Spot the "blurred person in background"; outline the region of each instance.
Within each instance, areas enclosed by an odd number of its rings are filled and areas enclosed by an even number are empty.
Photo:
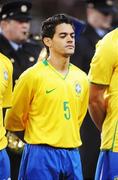
[[[87,19],[86,26],[84,31],[76,42],[76,48],[75,53],[72,57],[71,62],[76,65],[87,73],[89,69],[91,60],[94,54],[95,50],[95,46],[98,41],[107,33],[112,29],[112,24],[113,16],[116,11],[115,5],[113,0],[90,0],[88,1],[87,2],[87,9],[86,7]],[[81,133],[83,142],[83,146],[80,150],[81,156],[82,158],[83,168],[85,179],[93,179],[96,166],[99,153],[100,139],[100,134],[99,132],[92,122],[90,117],[88,113],[87,114],[85,120],[82,126]]]
[[[31,0],[6,0],[2,6],[2,8],[0,14],[0,18],[1,22],[0,24],[1,28],[0,39],[0,51],[8,57],[9,57],[11,61],[13,64],[14,69],[13,76],[13,84],[15,84],[15,80],[17,80],[20,74],[29,67],[36,63],[40,49],[40,43],[33,41],[32,42],[29,38],[30,32],[31,18],[32,20],[31,11],[32,4]]]
[[[113,16],[116,11],[117,11],[115,7],[114,2],[113,0],[101,0],[103,1],[95,0],[87,0],[86,5],[87,3],[86,11],[87,19],[85,31],[83,32],[76,43],[76,49],[73,59],[72,57],[72,62],[83,70],[87,73],[88,73],[90,67],[90,63],[95,51],[95,46],[98,41],[106,34],[111,30],[112,30],[112,26]]]
[[[17,80],[21,73],[29,67],[35,64],[37,60],[39,53],[41,49],[41,45],[40,42],[34,40],[29,38],[30,32],[30,28],[32,16],[31,15],[32,1],[30,0],[6,0],[1,4],[0,19],[0,25],[1,29],[0,36],[0,52],[7,56],[9,58],[13,65],[13,85],[15,85],[16,80]],[[21,157],[20,150],[21,152],[24,144],[15,135],[10,132],[9,131],[7,135],[9,141],[7,150],[10,157],[11,163],[12,180],[16,180],[17,178],[18,171]]]

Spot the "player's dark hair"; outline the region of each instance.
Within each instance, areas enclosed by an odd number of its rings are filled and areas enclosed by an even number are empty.
[[[74,26],[71,20],[68,15],[64,14],[57,14],[55,15],[51,17],[50,17],[43,22],[42,25],[42,40],[44,37],[48,37],[53,38],[53,37],[55,33],[56,26],[63,23],[70,24],[73,26],[74,29]]]

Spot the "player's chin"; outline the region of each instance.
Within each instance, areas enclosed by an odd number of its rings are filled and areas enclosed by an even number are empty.
[[[66,53],[70,54],[70,55],[74,54],[74,48],[71,48],[67,50]]]
[[[66,53],[69,54],[67,55],[71,56],[75,53],[74,52],[73,50]]]

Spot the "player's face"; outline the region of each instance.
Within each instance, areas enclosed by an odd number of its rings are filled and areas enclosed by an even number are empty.
[[[9,20],[7,23],[7,33],[9,33],[10,40],[14,41],[18,43],[26,41],[28,37],[30,28],[30,24],[29,22],[19,21],[13,20]]]
[[[75,35],[73,27],[69,24],[63,23],[58,25],[57,24],[55,31],[55,33],[52,39],[51,40],[51,44],[50,51],[52,51],[63,56],[67,57],[71,56],[74,52],[75,46]]]

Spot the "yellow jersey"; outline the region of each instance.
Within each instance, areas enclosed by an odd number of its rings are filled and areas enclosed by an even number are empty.
[[[90,69],[89,76],[90,81],[97,84],[108,85],[108,87],[105,93],[105,94],[108,98],[108,104],[106,117],[103,124],[101,136],[101,149],[110,150],[115,151],[113,152],[118,152],[118,50],[117,52],[118,46],[118,29],[116,29],[106,35],[100,42],[98,42],[96,51],[94,57],[93,57]]]
[[[12,90],[12,73],[13,69],[12,65],[10,61],[7,57],[0,53],[0,150],[6,147],[7,143],[7,138],[6,140],[5,133],[6,133],[5,129],[3,125],[3,119],[2,108],[6,107],[6,108],[11,106],[11,102]]]
[[[11,109],[7,111],[5,120],[5,124],[7,129],[13,131],[20,131],[25,130],[24,140],[29,144],[47,144],[54,147],[68,148],[72,148],[77,147],[81,145],[80,130],[81,125],[87,110],[88,102],[88,87],[89,85],[87,75],[78,68],[71,64],[69,65],[69,69],[68,73],[65,77],[57,71],[54,67],[49,64],[47,60],[39,62],[35,65],[24,72],[20,77],[15,87],[13,95],[13,105]]]

